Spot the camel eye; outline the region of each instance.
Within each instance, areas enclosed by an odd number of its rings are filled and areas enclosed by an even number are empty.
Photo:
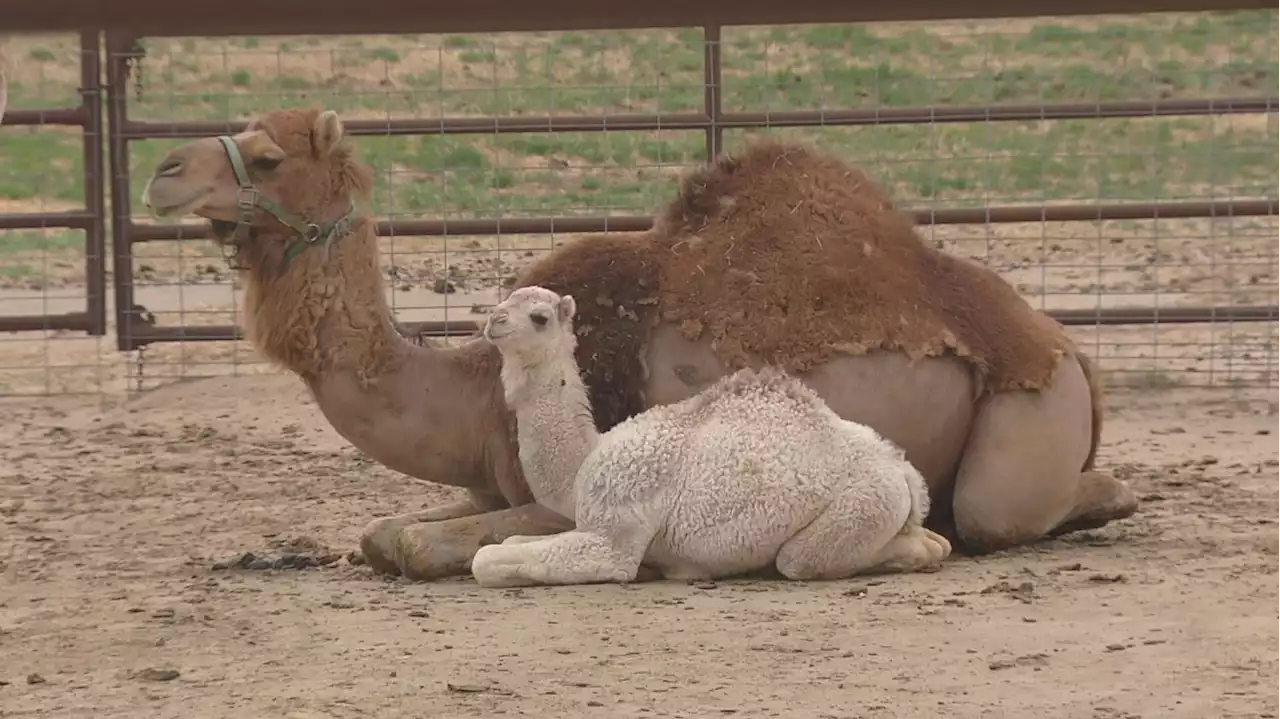
[[[530,313],[530,319],[533,324],[538,327],[545,327],[549,321],[549,317],[547,315],[540,313]]]
[[[255,159],[252,164],[255,168],[266,171],[273,171],[280,165],[283,159],[263,156]]]

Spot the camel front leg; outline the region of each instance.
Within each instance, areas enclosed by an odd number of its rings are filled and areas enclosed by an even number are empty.
[[[438,522],[410,524],[396,532],[394,555],[399,570],[405,577],[416,580],[429,580],[468,574],[471,570],[473,557],[482,546],[502,543],[506,538],[518,535],[546,536],[573,529],[573,522],[536,503]]]
[[[428,508],[426,510],[372,520],[365,528],[360,539],[360,549],[368,565],[378,573],[394,576],[401,574],[396,555],[397,537],[402,529],[418,524],[447,521],[471,516],[501,508],[502,504],[488,495],[472,492],[470,498]]]
[[[645,546],[641,541],[617,543],[597,533],[584,531],[567,531],[556,535],[528,541],[528,537],[521,537],[519,541],[481,547],[474,556],[472,572],[479,586],[497,588],[542,585],[570,585],[600,583],[626,583],[634,581],[640,568]]]

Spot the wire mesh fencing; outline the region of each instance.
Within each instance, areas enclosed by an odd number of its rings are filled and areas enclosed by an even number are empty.
[[[107,332],[106,310],[104,172],[100,41],[96,32],[76,35],[19,36],[9,39],[7,76],[9,99],[0,131],[0,394],[34,394],[99,393],[104,389],[108,369],[100,337]]]
[[[1276,25],[1274,11],[941,22],[474,35],[191,38],[144,38],[137,48],[109,47],[106,60],[121,92],[111,130],[125,150],[115,176],[129,221],[116,228],[117,247],[129,250],[116,265],[119,345],[128,349],[120,383],[143,389],[178,377],[268,371],[246,342],[231,339],[243,293],[213,244],[198,237],[180,240],[135,207],[147,177],[165,151],[190,137],[222,132],[275,107],[322,105],[342,113],[377,176],[373,209],[382,221],[383,275],[398,321],[456,330],[482,320],[520,268],[583,231],[642,229],[653,211],[673,195],[680,171],[761,133],[811,143],[864,167],[920,218],[922,235],[942,249],[987,263],[1014,284],[1033,306],[1073,319],[1069,332],[1096,358],[1109,383],[1143,387],[1187,385],[1276,386],[1277,200]],[[69,150],[65,143],[50,143],[50,166]]]

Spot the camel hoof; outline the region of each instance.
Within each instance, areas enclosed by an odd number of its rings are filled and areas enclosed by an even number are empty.
[[[404,527],[396,533],[394,554],[399,572],[406,578],[417,581],[428,581],[467,574],[471,569],[472,559],[478,547],[461,547],[450,541],[446,532],[441,531],[443,523],[424,523]]]
[[[400,572],[396,558],[396,538],[403,525],[393,517],[376,519],[368,524],[361,534],[359,546],[366,562],[376,573],[392,576],[398,576]]]
[[[952,553],[952,546],[948,539],[942,535],[927,529],[921,528],[923,535],[921,539],[921,544],[925,547],[925,551],[929,558],[925,566],[939,564]]]
[[[1139,505],[1138,497],[1126,483],[1109,475],[1094,471],[1085,471],[1081,477],[1081,493],[1090,499],[1077,515],[1059,525],[1049,532],[1049,536],[1054,537],[1077,531],[1101,528],[1113,521],[1130,517],[1137,512]]]
[[[476,583],[480,586],[488,588],[506,588],[531,586],[536,583],[522,574],[521,570],[524,564],[524,554],[518,551],[511,551],[511,544],[519,544],[519,542],[508,544],[504,541],[505,546],[501,544],[484,546],[478,550],[472,560],[471,571]]]

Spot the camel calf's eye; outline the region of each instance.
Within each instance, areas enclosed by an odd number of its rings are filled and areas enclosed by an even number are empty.
[[[542,327],[548,323],[549,319],[547,315],[539,313],[530,313],[530,320],[535,326]]]

